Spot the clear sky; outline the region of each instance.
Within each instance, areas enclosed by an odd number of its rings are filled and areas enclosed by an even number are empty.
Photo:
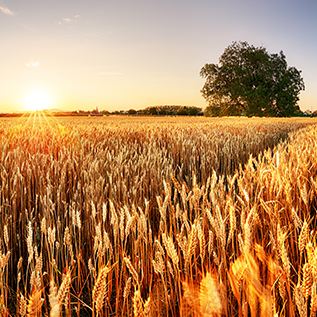
[[[255,46],[265,46],[270,53],[278,53],[281,49],[285,53],[289,66],[294,66],[301,71],[307,88],[300,96],[300,106],[302,110],[317,109],[317,0],[128,0],[0,0],[0,112],[26,110],[36,98],[47,107],[69,110],[91,110],[97,106],[101,110],[116,110],[141,109],[151,105],[190,105],[206,108],[206,103],[199,92],[205,82],[198,74],[205,63],[217,63],[224,49],[234,41],[246,41]]]

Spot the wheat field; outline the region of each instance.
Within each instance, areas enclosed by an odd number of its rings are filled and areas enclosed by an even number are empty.
[[[253,316],[314,316],[317,311],[317,251],[316,247],[317,165],[317,120],[310,118],[283,119],[249,118],[110,117],[54,118],[38,112],[24,118],[1,118],[0,124],[0,316]]]

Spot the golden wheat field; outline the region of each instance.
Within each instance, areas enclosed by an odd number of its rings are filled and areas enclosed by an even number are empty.
[[[0,123],[0,311],[1,316],[198,316],[315,316],[317,311],[317,250],[316,246],[317,166],[317,120],[309,118],[285,119],[245,118],[116,117],[54,118],[38,112],[26,118],[1,118]]]

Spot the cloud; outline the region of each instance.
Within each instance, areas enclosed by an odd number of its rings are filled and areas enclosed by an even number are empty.
[[[0,6],[0,11],[6,15],[10,16],[14,16],[17,14],[11,11],[11,10],[6,7],[4,7]]]
[[[21,24],[23,28],[24,28],[29,31],[36,32],[37,32],[37,30],[25,24]]]
[[[80,18],[80,15],[76,15],[72,18],[64,18],[61,20],[65,23],[71,23],[76,21],[76,19]],[[63,22],[60,21],[56,22],[57,24],[61,25],[62,23]]]
[[[37,60],[36,62],[25,63],[26,67],[31,68],[37,68],[41,65],[40,64]]]

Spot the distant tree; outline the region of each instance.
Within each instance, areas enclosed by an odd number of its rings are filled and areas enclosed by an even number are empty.
[[[145,108],[147,109],[141,110],[143,115],[187,115],[189,114],[192,115],[198,115],[203,110],[194,106],[190,106],[172,105],[159,105],[157,106],[153,106]]]
[[[148,113],[152,115],[157,115],[157,107],[151,107],[148,109]]]
[[[188,115],[188,109],[184,107],[180,108],[177,112],[177,115]]]
[[[201,70],[200,74],[206,81],[201,91],[203,96],[209,104],[205,111],[207,115],[215,116],[224,115],[239,115],[244,114],[248,116],[294,116],[299,110],[298,103],[300,91],[305,89],[304,82],[300,72],[296,68],[287,66],[286,57],[282,51],[278,54],[269,54],[265,47],[255,47],[245,42],[234,42],[226,48],[219,60],[219,64],[206,64]]]
[[[299,109],[299,110],[295,112],[294,116],[297,117],[303,117],[304,116],[304,112]]]
[[[137,111],[135,109],[132,109],[128,110],[128,112],[129,115],[133,115],[137,114]]]
[[[160,115],[166,115],[167,113],[166,109],[165,108],[161,108],[158,113]]]
[[[199,108],[195,107],[191,107],[189,110],[189,115],[193,116],[197,116],[200,110]]]

